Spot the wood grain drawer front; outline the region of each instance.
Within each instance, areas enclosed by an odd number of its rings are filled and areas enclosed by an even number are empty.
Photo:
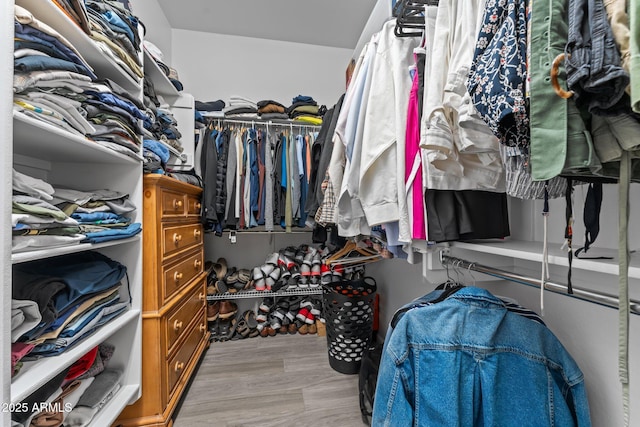
[[[200,197],[189,195],[187,195],[187,201],[186,212],[187,216],[192,217],[199,217],[201,212],[201,206],[202,208]]]
[[[163,297],[165,302],[176,292],[181,289],[191,281],[195,277],[203,272],[203,256],[202,249],[176,264],[167,267],[163,267],[164,271],[163,276]]]
[[[190,224],[188,225],[163,227],[163,238],[162,245],[164,258],[168,257],[176,253],[188,248],[202,243],[203,239],[203,234],[201,224]]]
[[[169,314],[166,319],[167,337],[167,354],[171,353],[174,345],[184,333],[186,333],[189,326],[194,318],[198,318],[200,323],[202,323],[205,300],[205,293],[202,286],[197,286],[192,293],[188,295],[180,302],[175,310]]]
[[[168,400],[170,400],[182,375],[186,370],[195,350],[202,340],[206,331],[206,325],[203,317],[203,320],[193,325],[193,329],[190,330],[186,339],[173,357],[168,359],[168,380],[167,384],[168,388]]]
[[[184,194],[166,189],[160,189],[161,195],[161,210],[163,218],[168,218],[184,216],[186,211],[187,207],[186,199]]]

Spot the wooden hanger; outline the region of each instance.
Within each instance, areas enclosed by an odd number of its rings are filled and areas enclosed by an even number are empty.
[[[342,265],[360,265],[381,260],[383,257],[371,248],[359,246],[355,241],[349,240],[343,247],[328,257],[324,261],[325,264],[331,266],[339,264]]]

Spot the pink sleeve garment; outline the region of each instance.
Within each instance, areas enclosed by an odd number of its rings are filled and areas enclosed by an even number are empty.
[[[420,145],[420,120],[418,107],[419,74],[417,70],[414,74],[408,103],[406,133],[405,170],[405,183],[411,218],[411,235],[412,239],[426,240],[426,230],[424,212],[424,204],[422,182],[422,163]]]

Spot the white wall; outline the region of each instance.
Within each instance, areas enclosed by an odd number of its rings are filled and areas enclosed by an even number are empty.
[[[143,23],[146,29],[145,39],[153,43],[163,52],[165,64],[172,66],[172,29],[157,0],[131,0],[133,12]]]
[[[623,426],[621,387],[618,378],[618,311],[546,291],[544,320],[574,358],[584,373],[593,427]],[[408,302],[429,292],[446,279],[444,270],[427,271],[427,279],[422,277],[422,265],[411,265],[400,259],[371,264],[366,271],[377,279],[380,297],[380,323],[382,338],[395,311]],[[485,287],[495,294],[517,299],[519,303],[540,313],[539,290],[517,283],[496,281],[489,276],[463,271],[455,273],[451,269],[453,278],[465,284]],[[535,241],[542,240],[542,202],[512,200],[510,214],[512,237]],[[640,426],[640,316],[631,314],[629,356],[631,387],[631,426]],[[601,231],[593,247],[593,255],[597,255],[599,248],[616,249],[618,244],[617,223],[617,185],[606,185],[600,221]],[[540,268],[538,263],[510,259],[493,255],[461,250],[453,247],[452,254],[461,258],[500,268],[509,266],[521,274],[537,277]],[[575,287],[600,290],[614,295],[618,293],[618,276],[578,270],[574,268],[572,282]],[[559,243],[563,241],[565,199],[552,200],[549,237],[551,242]],[[637,249],[640,238],[640,224],[635,219],[640,209],[640,188],[632,184],[630,199],[631,209],[629,235],[630,249]],[[578,187],[574,192],[574,249],[582,244],[584,232],[582,216],[586,188]],[[551,266],[552,282],[566,283],[567,267]],[[640,300],[640,279],[630,279],[630,296]],[[632,265],[638,266],[639,252],[631,255]]]
[[[227,102],[231,95],[240,95],[256,101],[267,99],[273,99],[287,106],[291,104],[292,98],[300,94],[311,96],[320,104],[333,106],[345,89],[345,71],[352,54],[351,49],[345,49],[278,41],[173,29],[173,62],[186,91],[193,94],[198,101],[210,101],[221,99]]]
[[[378,0],[372,11],[357,43],[352,55],[352,59],[357,59],[364,45],[370,40],[372,35],[380,30],[385,22],[392,17],[392,3],[388,0]]]

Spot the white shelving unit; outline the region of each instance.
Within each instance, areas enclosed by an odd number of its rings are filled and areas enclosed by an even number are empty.
[[[3,404],[18,403],[101,342],[109,342],[116,347],[108,367],[124,370],[119,389],[93,419],[90,425],[94,427],[108,426],[113,422],[125,406],[137,400],[141,393],[141,375],[142,241],[141,236],[95,244],[85,244],[11,254],[10,203],[5,203],[2,219],[3,246],[0,254],[3,260],[0,270],[4,284],[10,283],[12,265],[94,249],[125,265],[127,269],[129,295],[126,295],[127,282],[123,283],[122,300],[131,296],[131,308],[104,325],[60,355],[25,363],[20,372],[12,379],[8,357],[10,349],[10,314],[11,286],[4,286],[2,291],[3,313],[0,329],[2,336],[0,346],[4,352],[0,392]],[[1,72],[4,80],[2,102],[0,109],[0,123],[5,131],[1,136],[4,148],[1,155],[4,177],[1,189],[3,198],[8,201],[11,196],[11,168],[45,180],[54,185],[87,191],[106,188],[128,194],[130,201],[139,208],[130,216],[133,222],[142,222],[142,165],[140,161],[104,147],[86,138],[12,111],[12,35],[2,33],[0,55],[7,65]],[[105,53],[75,24],[49,0],[15,0],[15,4],[25,7],[38,19],[48,24],[70,41],[93,68],[99,78],[109,78],[134,95],[142,97],[142,79],[133,78]],[[13,31],[13,0],[2,5],[2,27]],[[11,425],[9,412],[0,412],[0,425]]]
[[[64,162],[70,159],[77,161],[94,161],[99,158],[101,163],[129,163],[133,166],[139,165],[140,161],[100,145],[86,138],[55,126],[32,118],[20,112],[14,112],[14,138],[22,143],[15,147],[13,152],[17,155],[29,156],[36,151],[40,159],[49,162]]]
[[[117,63],[107,54],[102,51],[98,46],[79,26],[74,23],[50,0],[45,1],[41,0],[16,0],[15,4],[19,5],[27,9],[38,19],[46,23],[52,27],[62,35],[81,53],[84,58],[92,67],[96,75],[100,78],[108,78],[116,82],[125,89],[135,93],[141,91],[141,80],[131,76]]]
[[[507,240],[477,243],[453,242],[450,247],[498,256],[507,257],[527,261],[542,262],[543,247],[541,242],[505,239]],[[585,259],[573,258],[572,268],[614,275],[618,274],[617,250],[599,248],[595,247],[584,256],[590,257],[597,256],[609,257],[613,259]],[[550,244],[548,251],[548,261],[550,265],[554,265],[568,267],[567,250],[562,248],[560,244]],[[639,279],[640,275],[640,255],[633,253],[630,259],[629,277]]]
[[[140,317],[140,310],[130,310],[116,318],[102,327],[99,332],[92,335],[83,340],[82,344],[67,351],[56,357],[40,359],[32,362],[25,362],[21,371],[14,379],[11,388],[12,394],[11,399],[13,403],[18,403],[28,396],[32,391],[40,387],[92,348],[99,344],[106,339],[131,322],[135,322]]]
[[[157,94],[162,96],[168,104],[173,104],[180,96],[180,92],[175,87],[157,64],[156,62],[146,49],[144,49],[144,68],[145,76],[151,79]]]
[[[120,246],[129,243],[140,244],[141,237],[138,235],[126,239],[116,240],[94,244],[90,244],[86,243],[43,250],[36,250],[12,254],[11,258],[12,264],[16,264],[54,256],[81,252],[89,250],[96,250],[101,248],[105,248],[113,246]]]
[[[181,153],[171,147],[169,148],[170,156],[168,163],[171,167],[178,169],[191,169],[194,164],[195,140],[195,120],[194,116],[195,106],[195,102],[194,97],[190,94],[178,91],[161,69],[153,58],[145,48],[144,53],[144,67],[145,77],[152,81],[156,94],[168,105],[178,124],[177,126],[182,136],[181,140],[184,151]]]

